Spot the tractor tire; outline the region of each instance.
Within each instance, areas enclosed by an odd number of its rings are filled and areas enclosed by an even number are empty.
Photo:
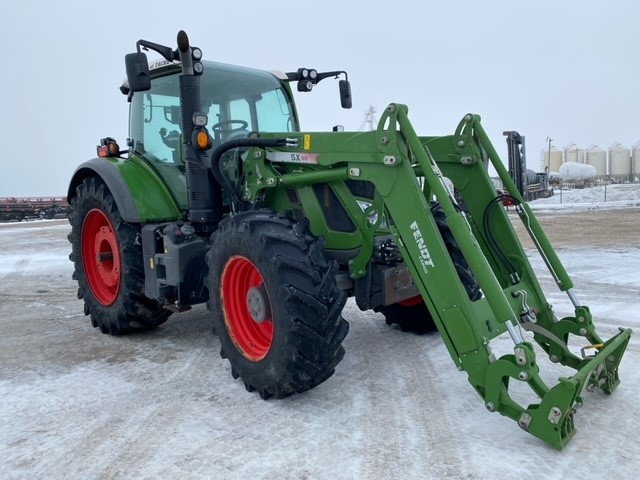
[[[437,330],[434,320],[426,305],[420,296],[417,296],[392,305],[376,307],[374,311],[381,313],[385,316],[385,320],[388,325],[397,324],[401,330],[418,334],[430,333]],[[461,281],[471,301],[476,301],[482,297],[482,293],[478,284],[451,231],[446,222],[444,212],[438,203],[432,202],[431,209],[438,228]]]
[[[248,391],[257,391],[264,400],[270,397],[282,398],[311,389],[329,378],[344,355],[343,340],[348,332],[348,324],[341,316],[347,295],[336,287],[337,263],[328,261],[323,254],[323,241],[310,233],[307,220],[296,223],[268,209],[239,213],[223,220],[211,237],[212,249],[207,253],[210,299],[207,306],[213,314],[214,328],[221,342],[221,357],[230,361],[232,377],[242,379]]]
[[[384,314],[386,324],[390,326],[396,324],[404,332],[408,332],[420,335],[436,331],[437,327],[426,305],[420,296],[418,296],[390,305],[376,307],[374,311]]]
[[[84,313],[91,316],[92,325],[106,334],[118,335],[150,330],[164,323],[171,313],[157,301],[144,296],[144,274],[142,248],[139,237],[140,229],[122,219],[112,195],[105,183],[97,177],[88,177],[76,189],[76,196],[71,199],[69,218],[71,231],[68,237],[73,249],[69,257],[74,264],[73,278],[78,282],[78,298],[84,300]]]

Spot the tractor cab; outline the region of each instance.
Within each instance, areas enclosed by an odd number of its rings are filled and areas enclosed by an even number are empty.
[[[206,128],[211,134],[213,147],[230,140],[249,136],[250,132],[290,132],[299,130],[297,116],[290,89],[284,74],[212,62],[205,61],[201,82],[201,108],[207,119]],[[183,208],[187,208],[185,173],[185,164],[183,156],[179,78],[181,71],[181,64],[162,60],[151,63],[149,69],[152,88],[146,91],[133,93],[125,81],[120,90],[130,96],[129,139],[130,153],[142,157],[159,172]]]

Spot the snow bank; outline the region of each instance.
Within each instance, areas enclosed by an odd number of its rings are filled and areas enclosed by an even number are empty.
[[[555,189],[553,197],[539,199],[528,202],[533,211],[552,211],[557,212],[566,211],[570,212],[640,207],[640,183],[638,184],[619,184],[598,186],[589,188],[564,190]]]

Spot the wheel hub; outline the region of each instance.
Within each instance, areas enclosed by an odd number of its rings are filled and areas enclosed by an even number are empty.
[[[264,284],[262,284],[256,287],[252,287],[248,289],[246,298],[248,311],[253,321],[259,324],[263,322],[271,317],[270,307],[267,293]]]

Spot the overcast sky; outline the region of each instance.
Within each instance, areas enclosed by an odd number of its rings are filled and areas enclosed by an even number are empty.
[[[420,135],[450,135],[466,112],[478,113],[499,153],[507,159],[503,130],[516,130],[526,137],[529,166],[537,170],[548,135],[560,149],[573,141],[583,148],[595,143],[605,148],[618,141],[630,147],[640,140],[640,60],[640,3],[636,0],[535,0],[431,1],[324,0],[320,1],[264,0],[184,2],[168,1],[66,1],[4,0],[0,5],[0,43],[5,50],[2,60],[0,134],[0,197],[64,195],[75,166],[95,156],[95,147],[102,136],[116,137],[122,146],[126,145],[128,104],[118,88],[125,76],[123,55],[134,50],[138,38],[174,46],[177,31],[184,28],[193,44],[202,48],[206,59],[266,69],[290,71],[302,66],[326,70],[343,69],[349,72],[354,102],[352,111],[340,109],[337,83],[325,81],[310,94],[297,95],[302,130],[327,130],[337,123],[358,131],[370,104],[380,112],[391,102],[408,104],[410,119]]]

